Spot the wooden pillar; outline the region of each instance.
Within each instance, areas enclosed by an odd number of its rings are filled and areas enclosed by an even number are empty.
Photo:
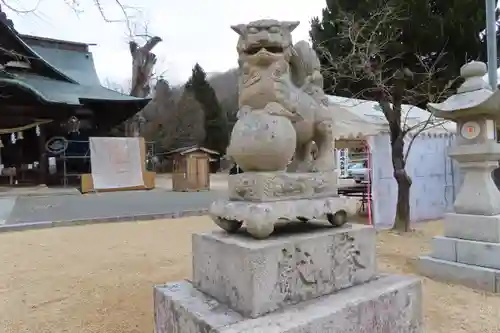
[[[47,184],[48,164],[47,154],[45,146],[46,142],[46,137],[45,128],[43,128],[40,124],[39,126],[40,134],[38,138],[39,154],[39,159],[40,163],[39,168],[39,183],[42,184]]]

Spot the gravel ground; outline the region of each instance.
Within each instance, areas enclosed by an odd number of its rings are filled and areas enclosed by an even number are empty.
[[[190,239],[192,233],[210,230],[215,226],[205,217],[160,221],[90,225],[19,232],[0,234],[0,332],[11,333],[35,332],[40,333],[141,333],[153,331],[152,298],[152,285],[187,278],[191,275]],[[427,333],[495,333],[500,332],[500,296],[424,279],[424,301]],[[387,232],[380,232],[378,247],[379,266],[382,271],[409,274],[414,274],[413,258],[429,251],[429,241],[431,236],[442,233],[441,223],[433,222],[420,226],[417,231],[404,235]]]

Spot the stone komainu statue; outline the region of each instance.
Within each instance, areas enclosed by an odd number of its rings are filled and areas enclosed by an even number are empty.
[[[320,72],[320,62],[315,52],[306,41],[300,41],[293,46],[291,32],[298,26],[299,22],[282,22],[275,20],[260,20],[245,24],[236,25],[231,28],[240,35],[237,47],[240,72],[239,83],[239,106],[238,119],[255,110],[264,110],[270,114],[282,116],[290,119],[296,133],[296,144],[292,162],[288,167],[288,171],[295,172],[307,172],[330,171],[334,170],[335,166],[332,150],[333,139],[332,130],[333,121],[331,111],[328,107],[328,100],[323,90],[323,78]],[[317,146],[317,158],[312,161],[311,152],[313,141]]]

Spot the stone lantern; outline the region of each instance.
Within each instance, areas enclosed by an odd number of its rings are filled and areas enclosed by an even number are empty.
[[[449,149],[449,156],[457,161],[465,178],[454,203],[454,212],[446,215],[444,237],[434,237],[433,242],[433,253],[429,256],[421,257],[419,261],[420,270],[426,275],[440,279],[455,281],[471,287],[500,293],[500,283],[496,282],[500,274],[500,193],[491,175],[497,167],[500,159],[500,146],[496,139],[496,121],[500,114],[500,91],[493,92],[491,88],[483,79],[487,69],[485,63],[473,61],[463,66],[460,74],[465,80],[457,92],[442,103],[428,105],[429,109],[438,117],[457,122],[457,135],[455,145]]]

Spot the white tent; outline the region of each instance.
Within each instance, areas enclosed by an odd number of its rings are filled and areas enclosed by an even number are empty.
[[[415,106],[403,105],[402,122],[411,127],[421,124],[428,124],[427,128],[415,138],[407,161],[406,169],[413,181],[411,192],[411,221],[417,221],[442,218],[443,214],[451,209],[454,200],[455,190],[462,180],[456,165],[447,155],[448,146],[452,143],[456,129],[455,123],[431,117],[429,112]],[[388,124],[377,102],[333,96],[329,96],[332,108],[335,113],[335,134],[337,148],[351,147],[353,145],[367,145],[370,149],[372,176],[371,194],[373,201],[372,211],[373,223],[377,228],[391,227],[394,220],[397,197],[397,185],[393,177],[389,131]],[[412,136],[410,132],[406,139],[410,140]]]
[[[388,123],[378,103],[379,102],[349,98],[328,95],[331,107],[334,108],[336,128],[335,129],[335,137],[341,142],[337,147],[345,145],[350,141],[363,140],[366,136],[375,135],[380,133],[389,131]],[[412,105],[402,104],[402,117],[401,121],[405,128],[413,128],[413,133],[417,132],[421,127],[425,127],[425,132],[440,133],[455,133],[456,129],[455,123],[434,117],[427,111]]]
[[[500,85],[500,68],[497,68],[497,78],[498,76],[497,84]],[[486,74],[483,76],[483,80],[487,83],[489,84],[489,76],[490,75]]]

